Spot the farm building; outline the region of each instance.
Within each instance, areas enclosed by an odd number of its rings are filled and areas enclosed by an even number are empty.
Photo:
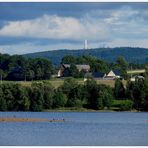
[[[69,67],[70,69],[70,64],[61,64],[60,68],[58,72],[58,77],[63,77],[64,72],[68,71]],[[83,65],[78,64],[80,65],[76,65],[77,68],[79,72],[84,71],[85,72],[89,72],[90,70],[90,66],[89,65],[81,64]]]

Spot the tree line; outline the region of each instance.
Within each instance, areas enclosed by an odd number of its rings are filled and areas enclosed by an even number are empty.
[[[0,74],[1,78],[0,79],[7,80],[21,81],[42,80],[50,79],[52,74],[57,74],[60,67],[60,65],[57,66],[53,65],[53,64],[50,60],[42,58],[26,58],[22,56],[18,55],[13,55],[11,56],[7,54],[0,54]],[[81,71],[79,72],[77,68],[76,69],[76,64],[86,64],[90,65],[90,71],[93,72],[98,72],[108,73],[112,68],[112,70],[116,69],[120,70],[121,74],[121,76],[125,79],[129,78],[128,77],[126,70],[131,68],[132,67],[133,69],[140,68],[146,68],[146,66],[148,70],[148,66],[145,62],[145,64],[137,64],[129,63],[123,58],[125,57],[118,57],[114,63],[107,63],[107,62],[90,55],[85,55],[77,57],[69,55],[67,55],[61,59],[61,64],[70,64],[70,68],[67,68],[64,73],[65,76],[71,76],[77,78],[85,77],[84,76],[85,72]]]
[[[13,55],[11,56],[7,54],[0,54],[0,71],[1,79],[8,80],[17,80],[15,81],[23,80],[27,81],[26,80],[30,81],[33,80],[41,80],[50,79],[51,75],[52,74],[54,69],[52,64],[49,60],[40,58],[31,59],[24,58],[23,56],[17,55]]]
[[[0,110],[3,111],[41,111],[51,109],[66,108],[73,107],[76,109],[82,108],[98,110],[107,109],[112,109],[116,110],[117,109],[121,111],[134,109],[144,111],[148,111],[148,79],[142,80],[136,80],[136,82],[128,82],[126,88],[123,84],[121,80],[117,79],[115,82],[115,88],[101,84],[97,84],[95,80],[90,80],[86,81],[84,85],[80,84],[73,78],[67,78],[61,86],[55,89],[50,83],[46,81],[40,82],[32,82],[32,85],[27,87],[17,83],[11,82],[0,84]]]

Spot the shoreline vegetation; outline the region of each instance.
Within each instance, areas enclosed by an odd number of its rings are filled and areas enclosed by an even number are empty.
[[[32,82],[30,86],[27,86],[16,83],[12,83],[7,82],[0,85],[0,111],[58,111],[94,111],[92,112],[100,111],[98,112],[105,111],[143,111],[147,111],[147,95],[148,95],[147,91],[147,87],[148,81],[147,79],[134,82],[127,82],[126,89],[124,85],[122,80],[118,79],[114,80],[114,87],[107,85],[103,84],[99,84],[93,79],[88,80],[83,84],[79,84],[77,80],[73,78],[65,78],[62,85],[56,88],[48,81]]]
[[[79,57],[70,56],[66,56],[61,59],[61,63],[66,63],[70,65],[70,68],[64,69],[62,78],[56,78],[60,67],[56,67],[53,63],[46,59],[37,58],[33,59],[27,59],[17,55],[13,56],[6,55],[0,54],[1,61],[0,68],[0,111],[31,111],[58,110],[62,108],[68,110],[78,110],[82,111],[89,110],[95,110],[99,111],[103,110],[124,111],[138,110],[139,111],[148,111],[148,67],[146,63],[142,65],[138,64],[129,63],[122,57],[118,57],[114,63],[108,63],[102,60],[92,56],[86,56],[86,55]],[[79,71],[76,66],[76,64],[81,64],[85,64],[90,65],[90,72],[95,72],[108,73],[111,69],[120,71],[121,78],[116,78],[113,80],[98,80],[93,77],[85,76],[86,71]],[[145,69],[145,73],[142,73],[141,78],[135,78],[134,82],[130,79],[133,75],[127,74],[127,70],[141,69]],[[88,79],[84,83],[84,78]]]

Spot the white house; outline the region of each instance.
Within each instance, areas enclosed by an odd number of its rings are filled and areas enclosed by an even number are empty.
[[[113,70],[115,71],[111,70],[105,77],[105,79],[111,79],[120,78],[120,71],[118,70]]]

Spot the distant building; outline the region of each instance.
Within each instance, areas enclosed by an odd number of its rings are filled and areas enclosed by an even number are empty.
[[[135,76],[131,78],[130,77],[130,81],[135,82],[137,80],[142,80],[146,79],[142,76]]]
[[[93,72],[92,75],[94,78],[101,79],[105,78],[106,74],[101,72]]]
[[[92,72],[94,73],[89,72],[85,74],[84,77],[84,81],[87,81],[89,79],[93,79],[91,78],[98,79],[104,79],[106,75],[105,73],[99,72]]]
[[[115,71],[111,70],[105,77],[105,79],[114,79],[122,77],[119,75],[121,75],[119,70],[113,70]]]
[[[58,72],[58,77],[62,77],[64,73],[64,71],[69,69],[70,68],[70,64],[61,64],[60,68]],[[84,71],[85,72],[89,72],[90,70],[90,66],[88,65],[83,64],[80,64],[76,65],[76,66],[79,72]]]

